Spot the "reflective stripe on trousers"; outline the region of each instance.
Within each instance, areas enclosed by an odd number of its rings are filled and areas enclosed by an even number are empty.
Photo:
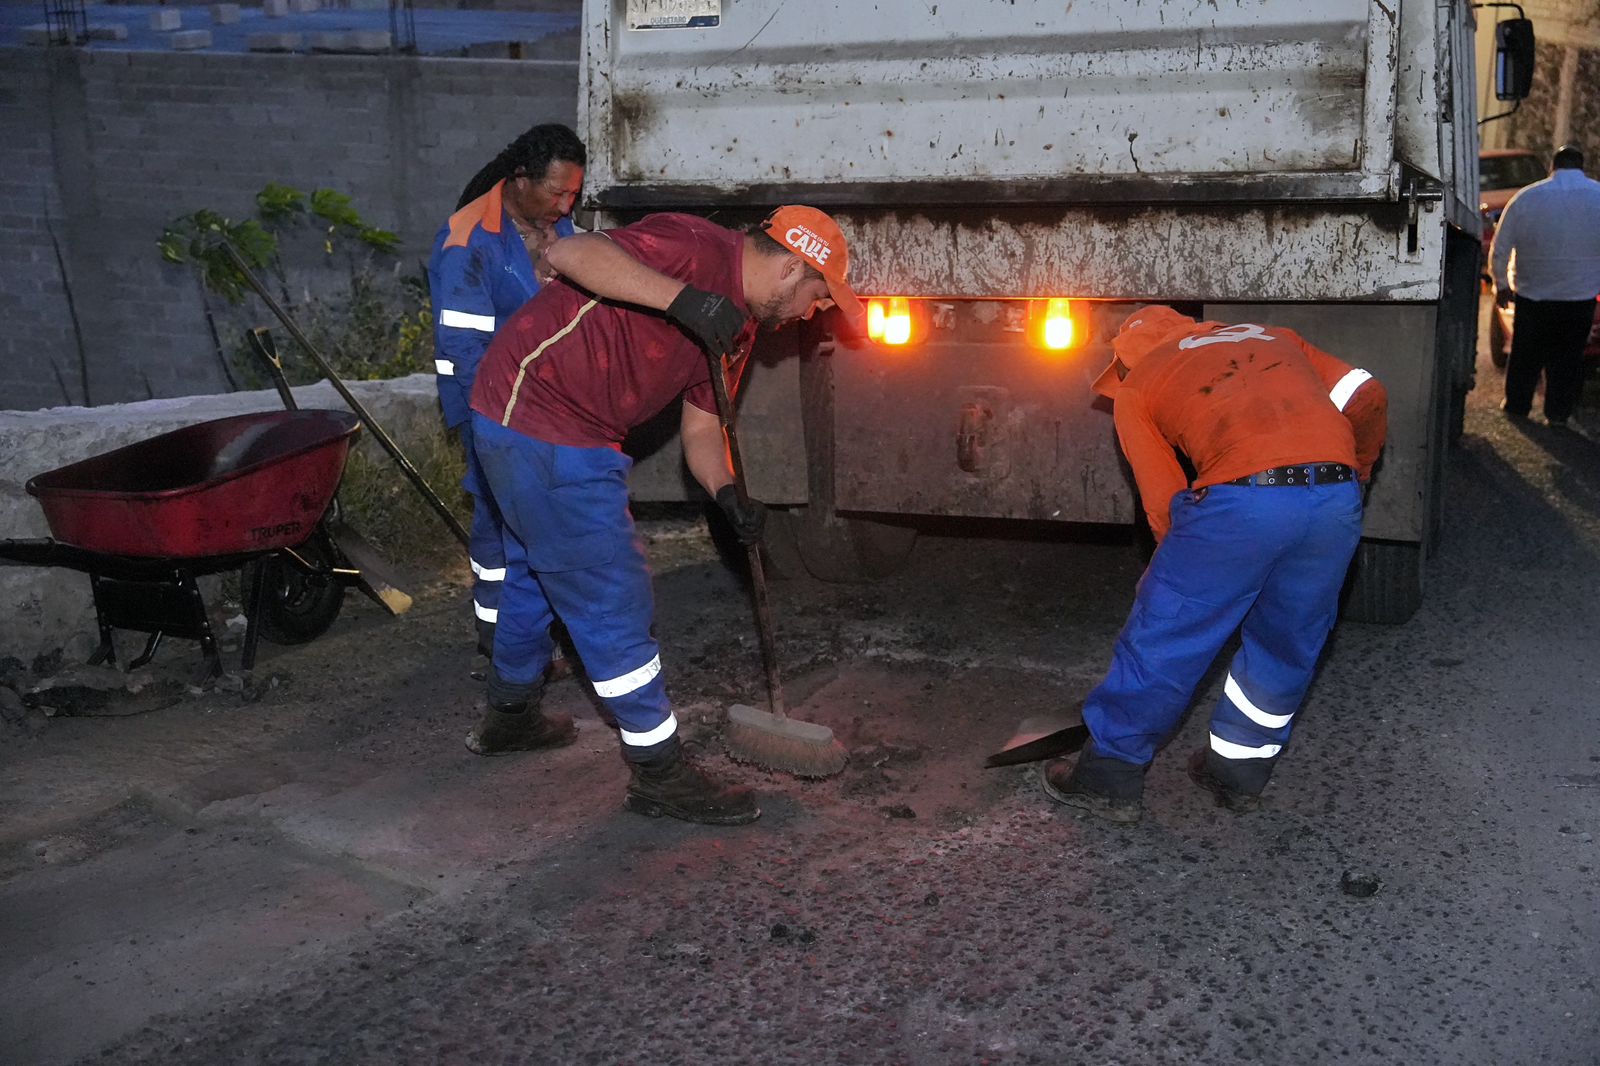
[[[1172,526],[1141,580],[1134,608],[1116,643],[1109,675],[1086,699],[1084,714],[1096,753],[1134,763],[1147,764],[1178,723],[1202,677],[1236,628],[1242,640],[1211,721],[1212,749],[1227,757],[1271,761],[1285,743],[1336,614],[1338,596],[1361,533],[1361,489],[1355,481],[1287,490],[1216,484],[1199,498],[1184,489],[1172,501]]]
[[[474,615],[480,622],[497,623],[505,568],[503,520],[499,509],[482,478],[481,467],[475,452],[472,421],[467,421],[459,427],[466,460],[466,472],[461,485],[473,498],[473,513],[469,529],[468,554],[474,575],[473,594]]]
[[[482,474],[493,498],[503,503],[505,564],[494,650],[494,670],[505,682],[533,686],[551,658],[550,624],[557,616],[564,624],[596,692],[617,721],[627,757],[635,762],[648,758],[674,737],[677,725],[666,698],[658,646],[652,636],[653,596],[649,572],[627,508],[627,473],[632,462],[617,449],[564,447],[537,441],[474,413],[473,428]]]

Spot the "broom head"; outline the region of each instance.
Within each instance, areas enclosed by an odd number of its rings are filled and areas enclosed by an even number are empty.
[[[724,742],[730,756],[737,761],[754,764],[805,778],[824,778],[840,773],[846,764],[849,755],[827,726],[773,714],[744,704],[735,704],[729,708],[728,719],[724,732]]]

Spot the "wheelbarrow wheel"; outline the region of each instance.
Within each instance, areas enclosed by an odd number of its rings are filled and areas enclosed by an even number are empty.
[[[306,643],[324,634],[338,617],[345,595],[345,586],[331,574],[307,573],[285,556],[275,553],[254,564],[263,568],[263,599],[259,623],[261,637],[277,645],[294,645]],[[330,569],[338,564],[336,552],[320,529],[318,534],[294,550],[308,563],[320,569]]]

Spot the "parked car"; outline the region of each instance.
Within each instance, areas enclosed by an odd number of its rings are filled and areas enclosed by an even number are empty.
[[[1500,214],[1513,195],[1523,187],[1548,176],[1548,167],[1542,157],[1529,149],[1495,149],[1480,152],[1480,209],[1487,225],[1484,240],[1486,249],[1492,236],[1492,227],[1498,220]]]
[[[1548,176],[1548,167],[1539,154],[1529,149],[1496,149],[1480,152],[1480,210],[1483,220],[1483,267],[1486,290],[1492,301],[1495,295],[1489,256],[1495,228],[1506,205],[1521,188]],[[1514,322],[1514,305],[1496,306],[1491,307],[1489,326],[1489,352],[1492,363],[1498,369],[1504,369],[1509,356]],[[1597,301],[1596,319],[1592,325],[1585,351],[1586,362],[1600,364],[1600,301]]]

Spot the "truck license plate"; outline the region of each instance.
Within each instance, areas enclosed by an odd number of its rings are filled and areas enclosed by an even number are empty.
[[[651,29],[677,29],[714,27],[719,25],[722,0],[627,0],[627,27],[632,30]]]

